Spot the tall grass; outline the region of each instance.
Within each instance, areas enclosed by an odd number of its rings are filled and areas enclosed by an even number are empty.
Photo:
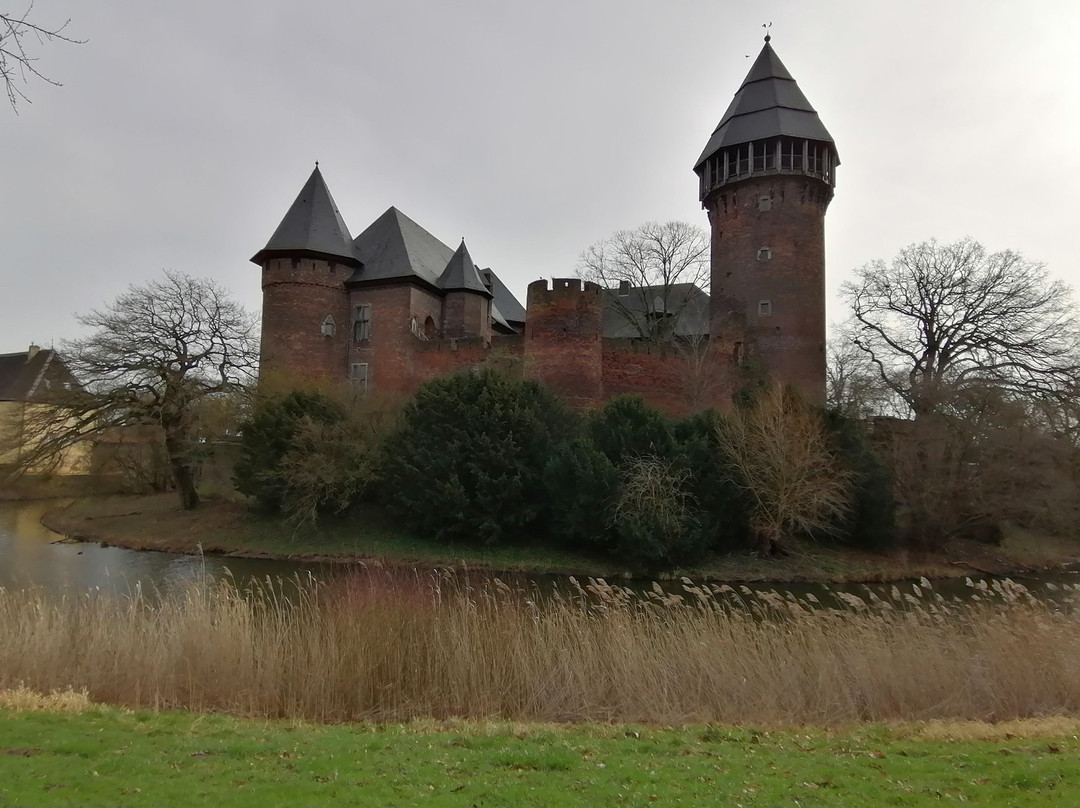
[[[56,598],[35,590],[0,590],[0,688],[85,691],[95,700],[137,707],[171,708],[329,721],[462,717],[499,717],[529,720],[609,720],[642,722],[829,723],[933,718],[999,720],[1039,715],[1080,715],[1080,615],[1036,600],[1015,584],[978,585],[975,602],[946,601],[926,585],[886,597],[841,595],[843,602],[827,608],[816,599],[685,584],[678,595],[655,588],[644,596],[599,581],[539,600],[535,592],[454,575],[409,576],[374,570],[335,582],[267,582],[241,593],[229,583],[194,585],[179,595],[148,597],[137,591],[123,600],[99,594]]]

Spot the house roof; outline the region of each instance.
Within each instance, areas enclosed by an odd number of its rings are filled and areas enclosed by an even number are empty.
[[[695,165],[695,170],[719,150],[734,145],[783,135],[835,144],[816,112],[766,39],[765,44]]]
[[[638,317],[644,318],[664,309],[675,317],[673,333],[678,336],[700,336],[709,334],[709,295],[693,283],[676,283],[667,287],[665,305],[665,287],[661,285],[630,287],[628,295],[619,295],[619,289],[604,289],[605,305],[602,335],[609,338],[636,338],[642,336],[635,323]]]
[[[396,208],[390,207],[354,240],[354,252],[364,265],[350,277],[350,283],[375,280],[416,278],[434,287],[439,287],[439,280],[455,252]]]
[[[262,264],[266,259],[286,254],[309,254],[354,265],[358,264],[350,233],[343,219],[320,171],[317,164],[314,170],[264,248],[250,260]]]
[[[446,291],[467,291],[476,292],[489,297],[493,296],[481,278],[466,246],[463,238],[460,245],[447,264],[439,279],[439,287]]]
[[[32,347],[30,351],[0,355],[0,401],[27,401],[38,397],[55,377],[57,381],[71,385],[74,379],[58,358],[55,350]]]

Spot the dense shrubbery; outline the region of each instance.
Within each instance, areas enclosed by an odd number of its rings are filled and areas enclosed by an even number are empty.
[[[548,502],[542,482],[546,463],[574,420],[549,390],[533,382],[514,382],[490,370],[436,379],[424,385],[404,411],[402,427],[388,439],[382,477],[382,493],[388,506],[412,529],[445,541],[477,541],[487,544],[507,543],[538,527]]]
[[[585,416],[568,411],[545,387],[486,371],[435,379],[422,387],[394,421],[384,409],[345,404],[315,393],[293,393],[263,402],[243,429],[244,454],[236,469],[237,487],[268,508],[279,510],[298,523],[313,519],[321,512],[341,510],[369,490],[410,530],[449,543],[509,544],[539,542],[598,553],[640,572],[694,563],[707,554],[745,548],[769,529],[769,551],[802,532],[851,544],[876,544],[891,537],[892,509],[889,477],[852,424],[836,417],[830,420],[802,405],[780,407],[763,436],[749,433],[750,413],[764,413],[761,403],[747,403],[742,413],[727,417],[712,411],[673,421],[635,397],[619,397]],[[762,503],[775,501],[749,483],[757,472],[755,486],[797,462],[817,462],[780,449],[789,435],[818,438],[826,464],[814,474],[836,474],[838,499],[833,509],[807,515],[785,500],[777,513],[762,513]],[[766,449],[772,452],[770,469],[750,469]]]

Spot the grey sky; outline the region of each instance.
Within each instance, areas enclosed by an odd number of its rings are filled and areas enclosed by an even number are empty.
[[[552,0],[542,3],[513,0],[311,0],[303,4],[250,0],[224,1],[36,0],[35,18],[45,25],[72,18],[68,31],[88,44],[42,46],[38,67],[65,86],[31,85],[19,116],[0,108],[4,148],[0,178],[0,353],[77,336],[73,314],[107,303],[130,283],[145,283],[167,268],[215,278],[253,311],[260,307],[259,271],[248,259],[265,244],[317,160],[354,237],[392,204],[451,246],[463,235],[477,264],[493,267],[520,297],[531,279],[573,274],[580,251],[612,231],[652,220],[684,219],[704,225],[692,165],[762,45],[762,22],[772,20],[773,46],[834,136],[842,162],[826,226],[830,316],[841,316],[834,292],[853,268],[917,240],[972,235],[993,249],[1012,248],[1049,265],[1054,274],[1080,286],[1076,188],[1080,170],[1080,6],[1075,0],[901,0],[783,0],[739,4],[717,0]]]

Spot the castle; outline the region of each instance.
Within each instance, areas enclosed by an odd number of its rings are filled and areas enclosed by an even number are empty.
[[[671,340],[659,342],[632,338],[615,313],[612,296],[629,294],[628,288],[608,290],[573,278],[530,283],[524,308],[492,270],[477,268],[463,240],[454,251],[392,206],[353,240],[317,166],[265,247],[251,259],[261,267],[263,296],[261,370],[264,375],[278,373],[352,382],[358,389],[410,394],[432,376],[483,366],[503,367],[551,386],[574,406],[595,406],[619,394],[632,393],[675,415],[727,403],[739,383],[740,368],[756,367],[776,381],[796,387],[812,402],[825,401],[825,288],[824,215],[833,194],[838,157],[834,141],[765,36],[765,44],[696,163],[700,200],[711,225],[711,297],[695,287],[678,291],[691,304],[680,310]]]

